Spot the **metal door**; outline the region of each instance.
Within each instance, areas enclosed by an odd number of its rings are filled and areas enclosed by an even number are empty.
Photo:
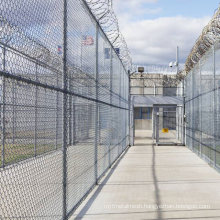
[[[182,106],[172,105],[157,105],[159,104],[153,106],[153,137],[155,140],[157,145],[175,145],[183,143],[183,128],[183,115]]]

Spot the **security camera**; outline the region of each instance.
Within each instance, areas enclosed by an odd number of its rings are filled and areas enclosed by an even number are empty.
[[[173,67],[173,62],[170,62],[169,65],[169,67]]]

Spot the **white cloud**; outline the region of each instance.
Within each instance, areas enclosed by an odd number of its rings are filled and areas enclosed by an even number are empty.
[[[115,11],[118,16],[120,24],[123,24],[129,21],[140,19],[144,16],[142,15],[151,14],[157,14],[161,12],[162,10],[161,8],[155,7],[147,7],[147,5],[150,6],[154,6],[153,2],[154,3],[155,3],[159,0],[127,0],[129,1],[123,0],[113,0],[113,6]]]
[[[166,64],[175,59],[175,51],[177,44],[180,48],[180,54],[181,62],[184,62],[199,35],[204,27],[210,19],[210,17],[196,18],[179,16],[175,17],[160,17],[160,14],[163,9],[158,7],[157,0],[113,0],[115,10],[118,18],[121,31],[125,38],[131,53],[134,63],[159,64]],[[159,16],[155,19],[146,19],[146,15],[151,15],[153,14]]]
[[[177,45],[180,47],[180,57],[183,63],[195,41],[199,36],[203,28],[208,22],[210,19],[209,17],[199,18],[192,18],[184,17],[178,16],[180,17],[163,17],[155,19],[148,20],[134,21],[133,22],[129,21],[127,23],[123,17],[123,25],[121,30],[126,40],[132,56],[134,63],[159,64],[166,64],[171,61],[175,59],[175,49]]]

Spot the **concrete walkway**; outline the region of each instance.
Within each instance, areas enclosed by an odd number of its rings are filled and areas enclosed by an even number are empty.
[[[90,195],[75,212],[71,219],[101,219],[99,220],[116,219],[176,219],[220,219],[220,174],[208,165],[191,151],[185,147],[175,146],[154,146],[152,143],[151,134],[142,131],[137,133],[135,145],[129,149],[104,177],[98,186],[94,189]]]

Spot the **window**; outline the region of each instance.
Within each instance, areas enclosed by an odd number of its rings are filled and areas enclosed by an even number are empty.
[[[150,107],[137,107],[139,108],[135,108],[134,115],[135,119],[148,119],[148,120],[152,119],[152,108]]]

